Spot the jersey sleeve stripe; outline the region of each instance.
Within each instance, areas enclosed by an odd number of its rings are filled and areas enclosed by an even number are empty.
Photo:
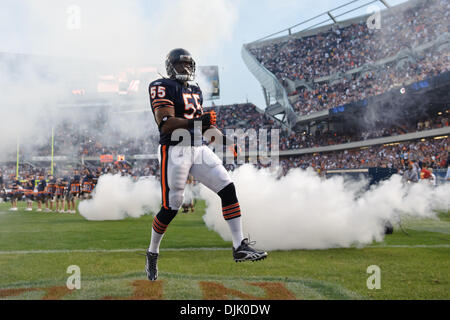
[[[153,110],[156,110],[162,107],[167,107],[174,108],[172,107],[174,106],[165,104],[161,104],[155,107],[153,107]]]
[[[174,105],[174,102],[170,100],[166,99],[155,99],[154,98],[153,103],[163,102],[168,103]]]
[[[166,102],[155,102],[151,105],[154,107],[161,105],[165,105],[174,106],[173,104],[170,104]]]

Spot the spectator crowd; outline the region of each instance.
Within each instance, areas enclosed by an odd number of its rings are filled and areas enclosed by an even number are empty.
[[[255,57],[283,83],[285,79],[296,80],[307,80],[312,89],[301,87],[288,93],[293,97],[293,107],[300,115],[304,115],[356,101],[386,92],[394,87],[421,80],[450,70],[450,53],[448,48],[430,48],[419,55],[415,55],[406,61],[401,61],[397,64],[387,64],[356,72],[350,76],[342,77],[330,83],[326,81],[318,83],[312,80],[358,68],[394,56],[403,49],[411,49],[433,41],[443,34],[449,32],[449,25],[446,21],[450,18],[450,2],[446,0],[426,0],[418,3],[412,7],[382,12],[380,29],[369,29],[365,20],[342,27],[335,24],[327,30],[314,35],[288,39],[265,45],[251,47],[250,50]]]
[[[364,64],[377,61],[394,55],[404,48],[414,48],[435,39],[449,30],[450,6],[450,2],[446,0],[424,0],[410,8],[395,10],[388,10],[382,13],[380,29],[369,29],[365,18],[360,21],[344,27],[334,24],[327,30],[314,35],[296,38],[261,46],[252,47],[251,51],[262,64],[279,78],[302,79],[308,80],[330,75],[337,72],[343,72],[360,67]]]

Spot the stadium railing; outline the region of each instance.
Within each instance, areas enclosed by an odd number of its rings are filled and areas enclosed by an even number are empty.
[[[434,129],[399,135],[386,137],[371,139],[363,141],[346,143],[336,145],[320,147],[299,149],[295,150],[285,150],[279,152],[280,156],[293,156],[297,155],[315,153],[335,151],[365,147],[369,147],[375,145],[387,144],[394,143],[398,143],[406,141],[415,140],[425,138],[434,137],[445,136],[450,134],[450,126]]]
[[[252,74],[253,74],[270,96],[269,99],[266,99],[267,106],[269,109],[271,104],[270,97],[274,98],[276,102],[273,104],[279,104],[283,109],[286,115],[286,119],[290,129],[296,123],[297,117],[289,100],[287,93],[285,89],[280,83],[274,74],[264,67],[249,51],[245,45],[242,45],[241,55],[245,63]]]

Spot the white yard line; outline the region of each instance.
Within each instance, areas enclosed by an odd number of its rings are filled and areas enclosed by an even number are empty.
[[[370,246],[362,247],[365,248],[450,248],[450,244],[440,244],[438,245],[386,245]]]
[[[32,250],[10,251],[0,251],[0,255],[3,254],[25,254],[58,253],[103,253],[126,252],[140,252],[145,253],[147,248],[127,248],[125,249],[79,249],[67,250],[63,249],[61,250]],[[231,250],[231,248],[225,248],[211,247],[209,248],[204,247],[200,248],[164,248],[160,250],[163,251],[210,251]]]
[[[144,253],[146,250],[146,248],[130,248],[126,249],[92,249],[54,250],[32,250],[10,251],[0,251],[0,255],[9,254],[31,254],[66,253],[99,253],[132,252],[140,252]],[[359,249],[370,248],[450,248],[450,244],[441,244],[437,245],[389,245],[367,246]],[[199,248],[166,248],[161,249],[161,252],[168,251],[231,251],[231,248],[209,247],[203,247]]]

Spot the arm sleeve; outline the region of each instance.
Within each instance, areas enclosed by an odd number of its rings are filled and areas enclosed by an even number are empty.
[[[174,107],[175,103],[173,88],[172,88],[166,84],[157,82],[150,84],[149,89],[150,103],[153,111],[154,111],[161,107]]]

